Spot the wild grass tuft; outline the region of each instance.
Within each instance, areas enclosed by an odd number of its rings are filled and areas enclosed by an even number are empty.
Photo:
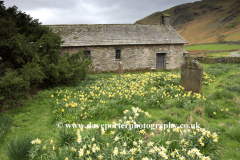
[[[74,133],[72,128],[70,128],[62,127],[64,128],[60,128],[58,133],[58,137],[55,138],[57,138],[58,146],[65,146],[63,145],[70,146],[76,139],[75,137],[76,133]]]
[[[220,75],[224,73],[227,73],[231,68],[232,70],[232,66],[230,65],[214,64],[216,65],[213,65],[203,71],[206,72],[208,74],[210,74],[216,76]]]
[[[231,138],[232,140],[239,141],[240,143],[240,126],[239,125],[237,126],[233,126],[230,130],[229,128],[229,132],[228,130],[227,133]]]
[[[213,103],[211,104],[206,104],[205,108],[204,111],[205,109],[205,114],[210,118],[219,119],[228,117],[227,116],[226,109],[224,109],[217,105],[214,105]]]
[[[229,91],[224,89],[223,90],[219,89],[221,90],[216,91],[213,95],[215,99],[220,99],[224,98],[233,99],[234,93],[230,92]]]
[[[13,119],[11,117],[7,116],[0,116],[0,144],[4,142],[4,140],[9,132],[10,132],[12,123],[13,123]]]
[[[240,93],[240,86],[238,85],[233,85],[231,86],[226,86],[226,89],[230,91]]]
[[[30,150],[31,150],[32,145],[31,140],[32,142],[32,137],[29,135],[23,135],[21,136],[17,136],[9,142],[7,149],[8,149],[8,153],[7,154],[9,159],[12,160],[22,160],[29,159],[28,155]]]

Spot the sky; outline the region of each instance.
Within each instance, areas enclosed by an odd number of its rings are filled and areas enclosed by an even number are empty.
[[[34,18],[39,20],[43,25],[60,24],[119,24],[134,23],[139,20],[153,13],[165,10],[178,5],[186,3],[192,3],[198,0],[4,0],[4,5],[6,8],[11,7],[14,5],[18,7],[18,9]]]

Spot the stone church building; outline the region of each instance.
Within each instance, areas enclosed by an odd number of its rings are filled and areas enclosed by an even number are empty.
[[[135,69],[155,68],[158,69],[179,69],[184,62],[185,59],[183,45],[188,43],[170,24],[169,20],[170,16],[166,14],[162,14],[160,18],[160,24],[156,25],[114,24],[92,24],[48,25],[55,33],[60,33],[64,42],[62,45],[62,52],[63,54],[67,52],[71,53],[76,52],[80,49],[84,50],[84,55],[92,59],[95,71],[113,71],[118,69],[118,63],[123,62],[123,68],[128,70]]]

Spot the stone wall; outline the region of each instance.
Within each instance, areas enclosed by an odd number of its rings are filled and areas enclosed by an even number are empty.
[[[190,57],[191,60],[196,60],[200,62],[204,62],[209,64],[214,63],[240,63],[240,57],[221,57],[211,58],[204,56],[200,56],[202,57]],[[186,62],[188,60],[187,56],[186,58]]]
[[[69,52],[70,54],[76,52],[80,49],[85,50],[91,50],[91,58],[93,62],[95,72],[108,71],[113,71],[118,69],[118,63],[121,61],[123,64],[123,69],[131,70],[142,68],[156,68],[156,53],[166,53],[165,60],[165,69],[179,69],[184,62],[185,58],[183,55],[183,44],[171,44],[167,45],[135,45],[113,46],[100,46],[78,47],[62,47],[62,54]],[[120,48],[121,52],[121,59],[115,59],[115,50]]]
[[[192,56],[204,55],[207,56],[208,53],[215,53],[226,52],[230,52],[239,51],[239,49],[233,49],[229,50],[214,50],[202,52],[191,53],[191,57]]]

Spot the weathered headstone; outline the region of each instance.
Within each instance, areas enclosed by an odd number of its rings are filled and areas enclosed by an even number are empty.
[[[119,62],[118,65],[119,73],[119,77],[123,75],[123,66],[122,62]]]
[[[198,62],[193,60],[189,61],[184,63],[181,67],[181,81],[180,83],[183,88],[184,86],[184,90],[187,91],[192,91],[194,93],[201,93],[202,84],[203,68],[204,67],[200,66]]]

